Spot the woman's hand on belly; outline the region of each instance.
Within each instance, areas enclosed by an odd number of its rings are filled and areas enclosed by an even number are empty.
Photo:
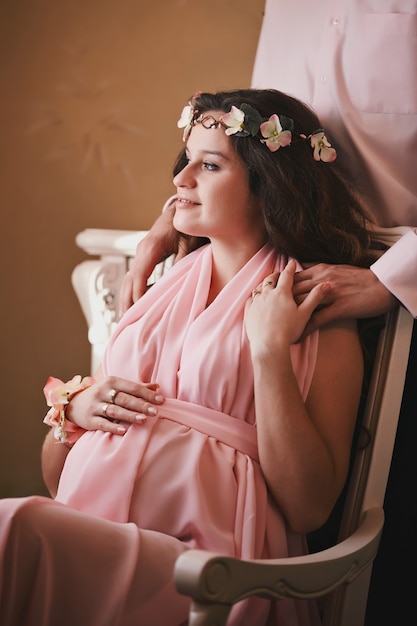
[[[158,383],[137,383],[114,376],[109,376],[102,378],[89,388],[73,397],[67,407],[66,412],[67,419],[86,430],[101,430],[115,434],[122,435],[127,431],[125,423],[140,424],[146,421],[147,416],[158,416],[158,406],[164,403],[165,399],[158,391],[159,387]]]

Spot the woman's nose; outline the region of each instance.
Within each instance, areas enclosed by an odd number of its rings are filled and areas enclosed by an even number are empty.
[[[191,187],[195,186],[195,180],[192,174],[192,170],[189,163],[174,177],[173,182],[174,186],[179,187]]]

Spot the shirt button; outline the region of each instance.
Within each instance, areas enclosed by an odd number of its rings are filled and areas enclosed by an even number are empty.
[[[340,18],[339,16],[335,16],[332,20],[332,24],[334,25],[338,25],[340,22]]]
[[[327,82],[327,77],[326,75],[322,75],[321,78],[321,82],[324,84],[328,83]]]

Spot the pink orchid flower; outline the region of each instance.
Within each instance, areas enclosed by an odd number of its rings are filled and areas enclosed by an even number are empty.
[[[273,152],[277,151],[281,147],[288,146],[291,142],[292,135],[290,130],[283,130],[279,119],[278,115],[274,114],[270,116],[269,120],[260,125],[260,130],[261,134],[266,141],[265,142],[270,151]]]
[[[71,380],[66,383],[59,379],[53,377],[49,377],[43,390],[47,403],[50,408],[44,419],[44,423],[54,428],[54,438],[63,443],[74,443],[79,435],[80,428],[75,424],[67,423],[65,417],[65,408],[73,396],[94,384],[95,379],[89,376],[83,378],[79,375],[75,375]]]
[[[192,123],[195,112],[194,108],[190,103],[184,107],[182,111],[181,116],[177,123],[178,128],[184,128],[183,135],[183,140],[185,143],[188,139],[192,128]]]
[[[75,375],[71,380],[66,383],[59,379],[53,377],[49,377],[43,391],[48,405],[50,408],[44,420],[45,424],[58,426],[60,421],[61,413],[64,406],[69,402],[73,395],[88,388],[94,383],[94,379],[88,376],[83,378],[79,375]]]
[[[227,127],[225,131],[226,135],[231,135],[240,132],[244,130],[244,125],[245,113],[237,107],[232,106],[230,112],[225,114],[220,117],[220,121]]]
[[[53,377],[49,377],[44,388],[44,393],[48,406],[67,404],[72,396],[81,391],[91,386],[95,379],[88,377],[83,378],[79,375],[76,375],[69,381],[65,383],[59,379]]]
[[[319,132],[310,136],[311,145],[314,149],[313,157],[316,161],[331,162],[335,160],[337,156],[337,153],[335,149],[331,147],[331,146],[323,132]]]

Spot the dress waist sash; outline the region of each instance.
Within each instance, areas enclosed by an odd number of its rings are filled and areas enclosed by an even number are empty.
[[[165,403],[159,408],[160,417],[169,419],[178,423],[183,424],[216,439],[233,448],[249,456],[254,460],[259,462],[256,427],[242,420],[224,413],[197,404],[175,399],[166,399]]]

